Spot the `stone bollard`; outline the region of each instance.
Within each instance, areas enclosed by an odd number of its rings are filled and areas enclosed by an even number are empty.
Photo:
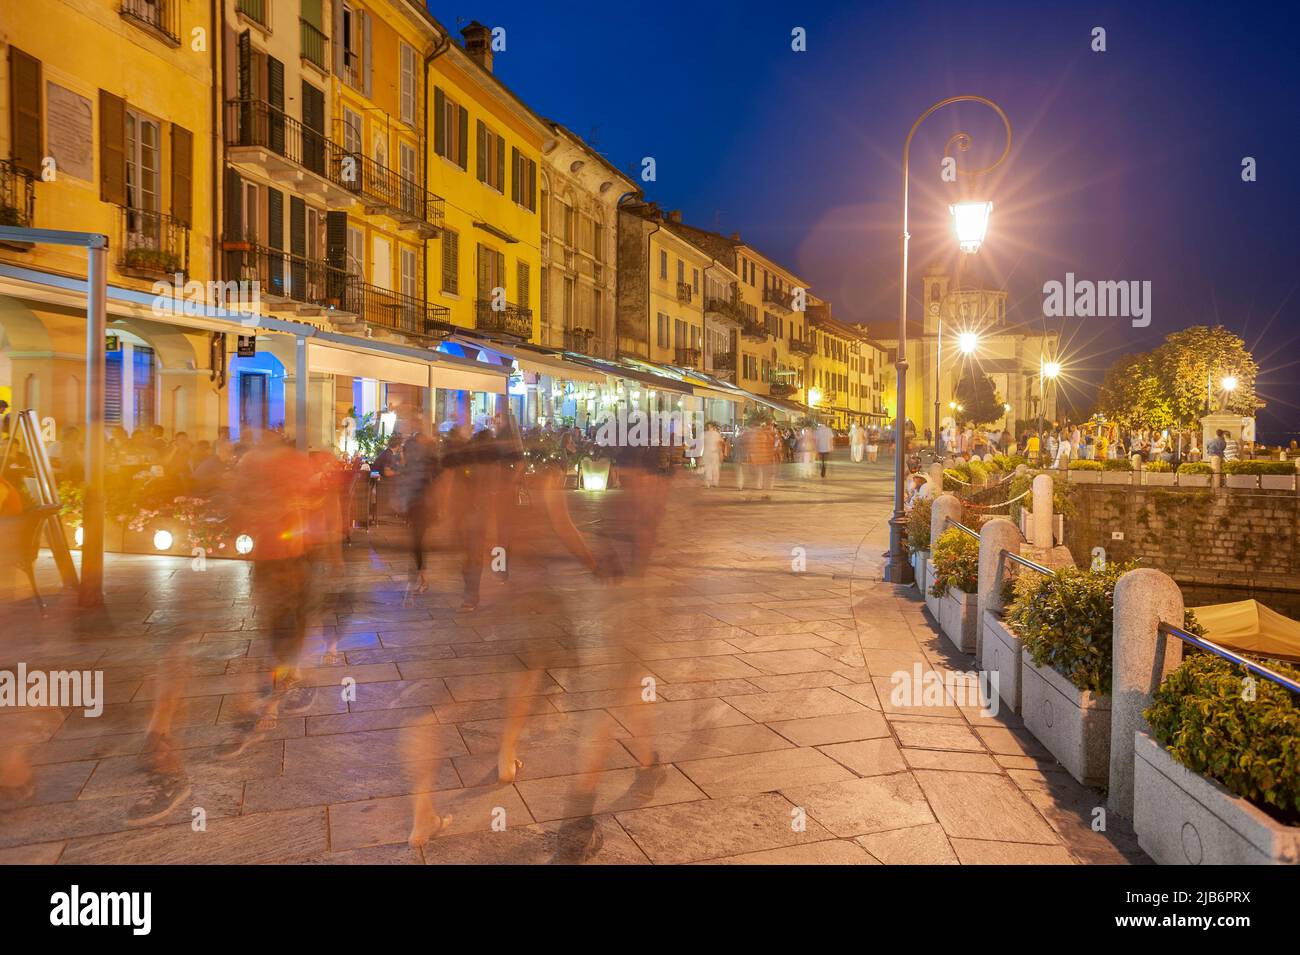
[[[1039,474],[1033,479],[1032,490],[1032,519],[1030,539],[1035,547],[1049,549],[1054,545],[1053,512],[1053,478],[1047,474]]]
[[[954,495],[950,493],[943,493],[934,500],[931,509],[931,523],[930,546],[931,552],[941,535],[948,527],[948,519],[955,521],[960,521],[963,509],[960,500]]]
[[[1118,580],[1114,592],[1113,627],[1113,676],[1108,809],[1127,819],[1133,819],[1135,732],[1149,730],[1143,714],[1165,675],[1182,661],[1182,640],[1159,633],[1158,624],[1162,621],[1182,627],[1184,610],[1182,594],[1174,580],[1158,570],[1146,568],[1129,571]]]
[[[930,464],[928,471],[928,475],[931,482],[936,489],[941,489],[943,485],[943,477],[944,465],[937,461]]]
[[[1000,614],[1005,605],[1002,595],[1003,584],[1008,578],[1008,562],[1000,556],[1003,550],[1018,555],[1023,539],[1016,525],[1007,518],[998,517],[988,520],[980,531],[977,597],[977,620],[976,659],[983,660],[984,615],[986,611]]]

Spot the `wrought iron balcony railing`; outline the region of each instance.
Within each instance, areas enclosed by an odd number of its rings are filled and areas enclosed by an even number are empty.
[[[379,211],[403,222],[419,224],[427,234],[439,230],[444,222],[444,201],[412,180],[362,154],[350,152],[321,132],[312,129],[262,100],[227,100],[226,145],[233,147],[257,147],[266,149],[356,195],[372,212]]]
[[[313,24],[304,18],[300,18],[300,41],[301,57],[307,60],[323,70],[328,70],[328,37]]]
[[[492,300],[476,299],[476,326],[479,330],[504,334],[527,340],[532,336],[532,310],[512,303],[506,303],[503,309],[494,309]]]
[[[788,344],[789,350],[794,353],[798,353],[810,356],[816,354],[816,346],[813,340],[805,337],[791,339]]]
[[[744,337],[756,341],[766,341],[769,336],[769,331],[765,324],[751,319],[744,319],[741,324],[741,332]]]
[[[681,347],[675,348],[675,364],[680,367],[689,368],[700,368],[702,364],[702,352],[700,348]]]
[[[122,17],[134,22],[159,36],[173,45],[179,45],[180,39],[178,0],[121,0],[120,12]]]
[[[735,298],[707,297],[704,303],[706,313],[714,314],[735,322],[743,322],[745,318],[745,313],[739,301]]]
[[[15,227],[29,227],[33,226],[35,192],[34,185],[35,177],[28,171],[14,164],[12,160],[0,160],[0,225]]]
[[[365,322],[404,334],[429,338],[444,338],[454,331],[450,318],[450,308],[432,305],[420,298],[366,283],[353,275],[345,286],[344,309],[360,315]]]
[[[792,310],[791,297],[791,293],[774,286],[766,286],[763,291],[763,302],[774,304],[788,311]]]
[[[693,289],[690,283],[684,282],[677,282],[677,300],[681,302],[689,304],[692,300]]]
[[[580,353],[587,353],[595,334],[594,329],[584,328],[572,328],[564,330],[564,348],[569,351]]]
[[[713,371],[734,371],[736,367],[736,353],[729,351],[714,353],[711,360]]]
[[[158,278],[176,275],[188,276],[189,227],[170,215],[118,206],[117,268],[125,274],[141,278]]]

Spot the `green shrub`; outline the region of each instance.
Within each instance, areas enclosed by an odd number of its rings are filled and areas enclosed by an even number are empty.
[[[949,586],[969,594],[976,593],[978,581],[979,542],[955,527],[950,527],[937,540],[931,557],[935,573],[935,582],[931,589],[931,595],[938,597],[944,596]]]
[[[1180,465],[1176,472],[1180,474],[1212,474],[1213,470],[1211,464],[1204,462],[1188,462]]]
[[[1102,462],[1103,470],[1107,471],[1124,472],[1131,472],[1133,469],[1131,460],[1127,458],[1121,459],[1108,459]]]
[[[947,468],[943,472],[943,491],[958,491],[973,483],[969,465],[965,462],[960,462]]]
[[[1254,701],[1243,699],[1245,670],[1214,654],[1197,652],[1189,654],[1178,668],[1167,675],[1144,714],[1155,737],[1179,764],[1222,783],[1232,793],[1248,800],[1288,824],[1300,825],[1300,702],[1293,693],[1265,678],[1254,677]],[[1266,665],[1288,677],[1300,679],[1300,669],[1268,660]]]
[[[1296,473],[1295,462],[1243,460],[1223,461],[1223,471],[1227,474],[1239,474],[1252,475],[1271,474],[1290,475]]]
[[[990,472],[988,467],[981,461],[973,458],[967,465],[967,469],[971,477],[970,479],[972,484],[986,484],[990,478]]]
[[[1069,467],[1070,470],[1086,471],[1099,471],[1103,470],[1103,462],[1090,459],[1075,459],[1070,462]],[[1111,463],[1107,460],[1106,464]]]
[[[1170,473],[1174,470],[1173,465],[1169,462],[1160,460],[1156,460],[1147,463],[1142,470],[1157,473]]]
[[[908,544],[911,552],[928,550],[930,546],[932,501],[929,497],[915,501],[908,517]]]
[[[1017,454],[995,454],[991,463],[996,469],[1005,473],[1013,472],[1019,465],[1028,463],[1024,456]]]

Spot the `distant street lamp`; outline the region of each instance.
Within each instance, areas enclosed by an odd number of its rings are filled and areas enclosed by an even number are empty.
[[[1050,380],[1056,380],[1061,374],[1062,366],[1059,361],[1040,359],[1040,373],[1039,377],[1040,387],[1039,416],[1039,424],[1038,428],[1040,456],[1043,452],[1043,428],[1045,408],[1045,381]]]
[[[970,355],[977,349],[979,341],[979,337],[977,333],[972,331],[967,331],[961,333],[958,337],[958,342],[959,348],[964,355]]]
[[[997,113],[1006,128],[1006,145],[999,157],[990,165],[980,169],[958,172],[972,178],[983,175],[1000,165],[1010,152],[1012,137],[1011,123],[1003,109],[985,97],[967,94],[947,98],[933,105],[916,119],[906,137],[903,150],[903,174],[899,329],[896,358],[895,467],[895,493],[894,512],[890,520],[890,551],[884,579],[897,584],[909,584],[914,579],[906,548],[907,518],[905,514],[906,447],[906,430],[907,312],[909,167],[911,141],[921,123],[938,110],[955,103],[974,102],[986,105]],[[974,252],[984,240],[991,203],[983,203],[982,211],[975,209],[975,203],[961,202],[950,207],[957,237],[963,251]],[[944,152],[954,145],[961,151],[967,151],[971,144],[970,134],[959,132],[949,138]]]

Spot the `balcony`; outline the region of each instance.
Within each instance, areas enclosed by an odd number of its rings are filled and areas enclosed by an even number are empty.
[[[712,370],[715,372],[734,372],[736,367],[736,352],[715,352],[711,359]]]
[[[158,212],[145,211],[119,206],[116,245],[118,251],[117,266],[121,274],[144,279],[170,278],[178,273],[183,277],[188,275],[189,227],[172,217]]]
[[[734,297],[730,298],[718,297],[707,297],[704,303],[704,309],[707,314],[736,323],[742,323],[745,319],[745,313],[738,300]]]
[[[34,185],[35,178],[30,172],[16,165],[10,160],[0,160],[0,226],[21,227],[29,227],[33,226],[35,192]]]
[[[741,334],[747,339],[759,342],[765,342],[769,336],[769,331],[766,325],[755,320],[747,318],[741,322]]]
[[[790,352],[793,353],[811,356],[816,354],[816,346],[814,341],[810,338],[796,338],[789,341],[788,346]]]
[[[782,290],[773,286],[768,286],[763,289],[763,294],[762,299],[764,303],[774,304],[787,311],[792,311],[792,297],[790,292]]]
[[[349,276],[344,288],[344,310],[358,315],[369,325],[376,326],[404,335],[439,340],[447,337],[455,330],[450,319],[450,309],[444,306],[431,305],[422,299],[392,290],[365,283],[357,276]]]
[[[563,337],[565,350],[577,353],[589,353],[590,347],[595,335],[594,329],[585,328],[569,328],[564,330]]]
[[[269,16],[270,0],[236,0],[236,9],[238,13],[253,21],[263,28],[269,30],[270,28]]]
[[[180,46],[180,36],[178,0],[122,0],[120,10],[121,16],[146,30],[172,46]]]
[[[302,59],[306,60],[324,71],[329,72],[328,57],[328,37],[312,23],[300,17],[300,54]]]
[[[225,136],[229,162],[236,164],[247,164],[273,180],[332,205],[347,205],[355,198],[358,163],[335,142],[319,131],[311,129],[265,102],[251,99],[226,101]],[[352,160],[345,166],[345,158]]]
[[[693,289],[690,283],[684,282],[677,282],[677,301],[688,304],[692,302]]]
[[[700,348],[680,347],[675,348],[675,359],[674,364],[683,368],[691,368],[698,369],[702,368],[702,352]]]
[[[492,300],[476,299],[476,327],[481,331],[507,335],[525,340],[532,337],[532,310],[512,303],[506,303],[504,308],[494,309]]]
[[[773,379],[769,383],[769,394],[774,397],[788,398],[796,394],[799,390],[797,385],[791,382]]]

